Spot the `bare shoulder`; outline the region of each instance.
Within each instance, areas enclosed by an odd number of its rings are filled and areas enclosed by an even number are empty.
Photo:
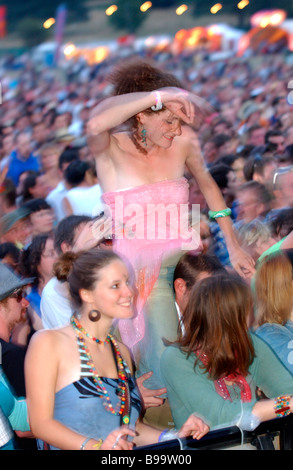
[[[64,340],[68,337],[67,328],[55,328],[57,329],[42,330],[38,330],[32,337],[30,341],[29,347],[29,351],[34,350],[42,350],[44,351],[49,350],[53,353],[58,347],[58,345],[62,344]]]
[[[195,143],[199,144],[199,142],[198,133],[194,129],[187,125],[183,125],[182,128],[182,133],[180,137],[180,141],[181,140],[187,144],[189,144],[192,142],[194,145]]]

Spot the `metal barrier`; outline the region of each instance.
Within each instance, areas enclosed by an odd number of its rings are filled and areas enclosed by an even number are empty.
[[[189,450],[213,450],[229,448],[235,446],[239,446],[242,444],[250,444],[254,446],[259,450],[293,450],[293,414],[289,416],[268,421],[262,423],[253,431],[242,431],[236,426],[211,431],[198,441],[191,438],[176,439],[145,446],[138,447],[133,450],[141,451],[160,451],[170,453],[170,451]]]

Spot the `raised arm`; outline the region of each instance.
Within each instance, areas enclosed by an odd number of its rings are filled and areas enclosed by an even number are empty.
[[[201,154],[200,147],[196,133],[191,129],[189,128],[184,130],[187,142],[187,154],[186,165],[196,180],[203,195],[211,211],[221,211],[227,207],[219,187],[211,176],[205,165],[203,158]],[[227,217],[217,218],[217,221],[224,235],[231,263],[235,270],[242,276],[251,277],[255,271],[254,266],[254,262],[250,255],[244,251],[240,245],[230,217],[226,216]]]
[[[149,92],[138,92],[108,97],[97,105],[93,111],[87,125],[87,131],[89,144],[96,154],[101,153],[110,145],[110,131],[125,123],[131,118],[137,114],[153,107],[159,110],[164,106],[171,111],[184,122],[191,125],[195,123],[196,120],[201,119],[210,112],[210,107],[207,102],[185,90],[174,87],[167,87]]]

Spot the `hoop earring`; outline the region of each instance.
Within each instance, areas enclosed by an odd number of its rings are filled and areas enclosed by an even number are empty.
[[[89,317],[90,321],[95,322],[99,321],[101,317],[101,313],[97,310],[96,309],[92,309],[92,311],[91,309],[88,315],[88,319]]]
[[[142,143],[146,146],[147,146],[146,139],[146,130],[143,128],[142,127],[141,133],[141,137]]]

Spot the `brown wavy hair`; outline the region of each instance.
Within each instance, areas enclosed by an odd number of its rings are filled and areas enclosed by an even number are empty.
[[[250,288],[246,282],[240,276],[229,273],[220,273],[197,282],[191,291],[187,307],[184,313],[184,320],[185,334],[181,333],[178,342],[179,347],[189,356],[193,353],[197,352],[195,364],[199,363],[201,367],[207,372],[213,381],[232,373],[239,373],[246,376],[254,357],[254,347],[249,333],[247,324],[252,305],[252,298]],[[198,359],[204,352],[207,357],[207,363],[203,365]]]
[[[108,81],[113,85],[112,94],[114,96],[131,93],[140,92],[150,92],[163,87],[174,87],[183,88],[183,86],[179,80],[173,75],[161,70],[150,61],[145,61],[138,59],[131,59],[118,65],[110,75],[109,74]],[[143,153],[147,153],[143,147],[139,143],[140,140],[138,126],[138,122],[136,116],[129,119],[127,124],[129,125],[132,131],[132,140],[138,149]],[[143,112],[150,113],[154,113],[150,108]],[[163,105],[162,111],[165,109]]]
[[[293,306],[293,287],[292,283],[293,275],[292,263],[285,252],[280,251],[266,256],[257,269],[255,279],[255,304],[256,318],[255,322],[256,326],[260,326],[265,323],[275,323],[283,325],[287,322],[290,317]]]

